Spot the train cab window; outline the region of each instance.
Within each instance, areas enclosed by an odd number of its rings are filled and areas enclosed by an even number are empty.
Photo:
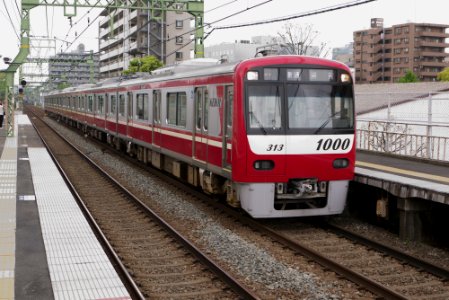
[[[282,119],[281,86],[277,85],[270,85],[266,85],[248,86],[248,116],[249,128],[266,134],[267,130],[277,130],[281,129],[282,123]]]
[[[148,104],[149,106],[148,99],[148,94],[144,93],[138,93],[136,96],[136,119],[142,121],[147,121],[148,119]]]
[[[126,109],[125,100],[125,96],[124,94],[120,94],[119,96],[118,107],[118,113],[119,117],[124,118],[126,114],[125,109]]]
[[[115,95],[111,95],[110,98],[110,102],[108,115],[110,116],[114,116],[116,115],[117,107],[117,97]]]
[[[334,129],[349,129],[353,128],[353,114],[352,95],[351,88],[347,86],[325,85],[316,85],[302,84],[304,85],[289,84],[287,88],[288,90],[288,129],[312,129],[315,133],[327,131]]]
[[[102,114],[102,116],[105,112],[105,108],[104,97],[103,95],[98,95],[97,98],[97,112],[98,114]]]
[[[88,97],[87,95],[87,110],[90,114],[91,113],[94,111],[94,102],[93,95],[89,95]]]
[[[167,122],[169,125],[173,125],[181,127],[186,127],[187,108],[186,107],[187,97],[185,92],[178,92],[174,93],[167,93]]]

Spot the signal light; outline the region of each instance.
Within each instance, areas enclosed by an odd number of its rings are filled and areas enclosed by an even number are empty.
[[[26,86],[27,83],[23,78],[20,83],[23,87]]]

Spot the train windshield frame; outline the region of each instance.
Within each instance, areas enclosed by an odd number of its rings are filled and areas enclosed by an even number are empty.
[[[353,88],[351,78],[344,70],[314,67],[282,67],[278,68],[268,67],[250,70],[245,79],[245,121],[248,134],[276,135],[283,134],[354,134],[354,105]]]

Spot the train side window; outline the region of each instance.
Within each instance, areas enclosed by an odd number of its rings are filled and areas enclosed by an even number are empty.
[[[203,109],[204,117],[204,122],[203,127],[204,125],[204,130],[207,131],[208,129],[208,123],[209,105],[208,91],[206,88],[204,91],[204,111]]]
[[[132,93],[128,93],[128,101],[127,105],[128,111],[127,116],[128,114],[128,120],[133,119],[133,95]]]
[[[85,96],[84,95],[80,97],[81,99],[81,110],[84,111],[86,110]]]
[[[104,96],[102,95],[98,95],[97,98],[97,113],[100,114],[104,114],[105,110],[104,103]]]
[[[95,110],[93,108],[94,104],[93,99],[93,95],[89,95],[88,97],[87,95],[88,102],[87,107],[87,111],[91,113],[92,112]]]
[[[195,98],[195,103],[196,127],[197,130],[200,130],[202,125],[202,118],[203,114],[202,109],[202,91],[204,91],[200,88],[198,88],[196,89]]]
[[[167,93],[167,121],[169,125],[173,125],[182,127],[186,127],[186,121],[187,111],[186,107],[187,97],[185,92],[179,92],[175,93]]]
[[[155,90],[154,92],[153,90],[153,117],[154,123],[156,123],[160,124],[161,122],[160,118],[161,114],[161,93],[159,90]]]
[[[125,117],[125,107],[126,109],[125,102],[125,96],[124,94],[120,94],[119,96],[118,107],[118,113],[119,117]]]
[[[226,136],[230,136],[232,132],[232,128],[233,104],[234,99],[233,98],[233,86],[226,86],[225,88],[226,116]]]
[[[148,107],[149,103],[148,102],[148,94],[144,93],[138,93],[136,96],[136,116],[137,120],[143,121],[147,121],[148,119]]]
[[[111,116],[115,116],[116,112],[117,98],[115,95],[111,95],[110,97],[110,101],[109,114]]]

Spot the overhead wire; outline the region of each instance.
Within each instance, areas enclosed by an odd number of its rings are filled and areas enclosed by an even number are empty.
[[[236,28],[266,24],[284,21],[309,16],[321,14],[329,12],[347,8],[365,4],[376,1],[378,0],[358,0],[354,1],[345,3],[324,8],[311,11],[303,13],[291,15],[283,17],[271,19],[245,23],[233,25],[222,26],[214,28],[216,30]]]
[[[21,17],[21,13],[16,0],[11,0],[15,5],[15,9],[13,9],[14,14],[13,14],[16,18],[17,23],[20,24]]]
[[[205,39],[215,30],[227,29],[243,27],[253,26],[272,23],[284,21],[308,16],[321,14],[329,12],[347,8],[364,4],[370,3],[378,0],[358,0],[354,1],[332,6],[319,9],[303,13],[291,15],[283,17],[272,19],[247,23],[235,25],[231,25],[216,27],[211,30],[204,38]],[[256,6],[250,7],[243,11],[235,13],[230,15],[214,21],[203,26],[209,26],[212,24],[220,22],[231,17],[255,7]],[[165,56],[172,55],[192,42],[194,41],[192,40],[187,44],[182,46],[176,50]]]
[[[210,26],[212,24],[223,21],[224,20],[240,14],[266,4],[274,0],[267,0],[263,2],[262,2],[233,13],[229,15],[219,19],[207,24],[201,26],[198,28],[202,28]],[[166,57],[172,55],[185,47],[195,41],[191,39],[188,43],[184,44],[180,47],[166,55]],[[185,32],[177,36],[182,36],[193,33],[198,29],[196,27],[195,29],[188,31]],[[176,39],[176,35],[175,37],[164,40],[163,42],[167,42]],[[149,46],[153,47],[157,46],[162,43],[162,41],[161,42],[157,42],[154,44]]]
[[[68,50],[73,43],[77,40],[78,40],[79,37],[93,24],[94,24],[97,19],[101,16],[101,11],[93,20],[89,22],[89,23],[83,31],[76,36],[74,40],[69,44],[71,45],[67,47],[64,52]]]
[[[209,27],[212,24],[220,22],[224,20],[235,16],[253,9],[266,4],[274,0],[267,0],[265,1],[246,8],[219,19],[204,25],[199,28]],[[190,40],[189,42],[185,44],[173,51],[166,55],[166,57],[167,57],[174,54],[185,47],[193,42],[195,40]],[[196,29],[191,30],[185,33],[181,34],[181,36],[192,33],[196,31]],[[175,38],[170,38],[172,39],[165,40],[168,41],[172,40]]]
[[[73,24],[72,23],[68,30],[64,38],[59,40],[65,40],[65,42],[68,38],[69,34],[74,27],[83,19],[88,15],[93,8],[91,8]],[[88,19],[88,28],[93,22],[92,20],[92,23],[88,17]],[[62,52],[63,45],[62,43],[60,49]],[[100,13],[95,19],[95,20],[101,15],[101,11]],[[70,43],[69,48],[72,44],[74,43]],[[67,49],[64,51],[67,51],[68,47]]]
[[[17,31],[15,27],[10,14],[6,4],[5,0],[3,0],[3,1],[6,11],[8,18],[13,29],[15,34],[17,37],[20,43],[20,36]]]

